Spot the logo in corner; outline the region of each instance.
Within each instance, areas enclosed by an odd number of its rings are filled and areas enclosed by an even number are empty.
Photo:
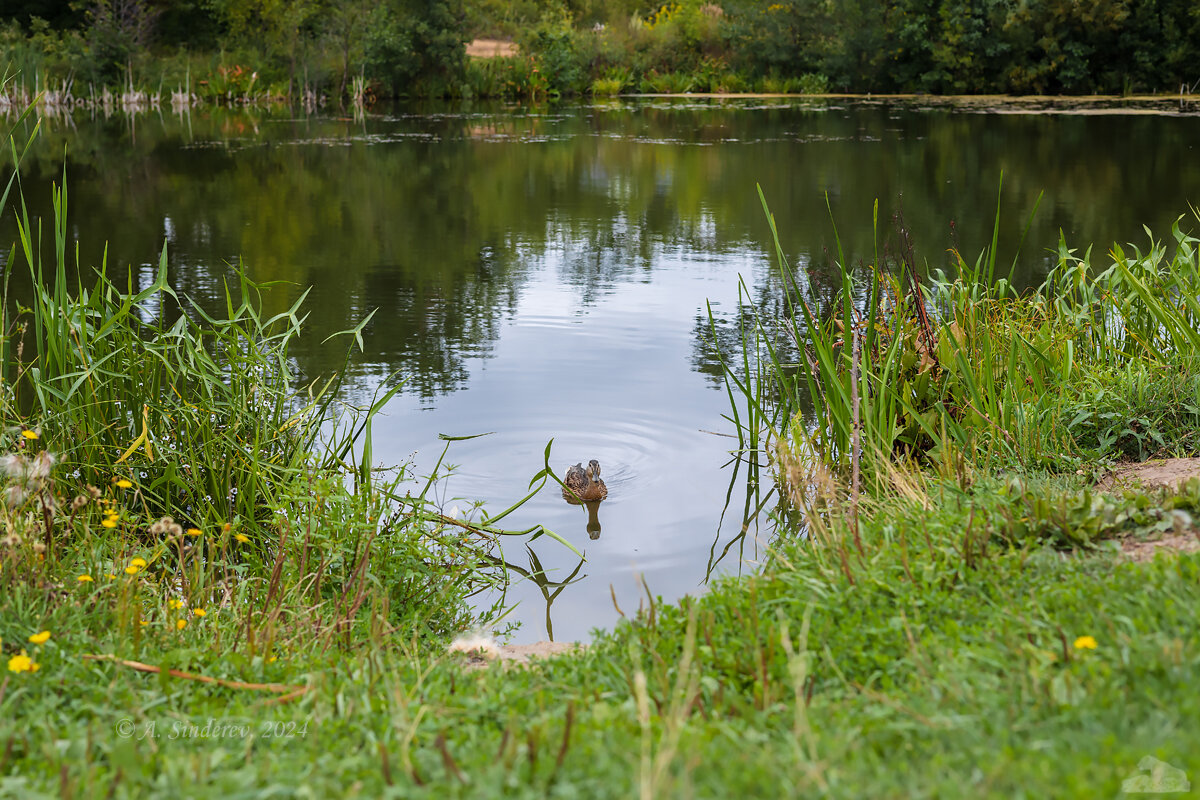
[[[1147,755],[1138,762],[1138,772],[1125,779],[1120,790],[1124,793],[1170,793],[1190,791],[1191,785],[1185,772],[1163,761]]]

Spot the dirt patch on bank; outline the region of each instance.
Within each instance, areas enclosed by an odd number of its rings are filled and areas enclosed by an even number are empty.
[[[522,645],[506,645],[500,646],[497,659],[503,662],[522,664],[526,664],[532,659],[543,659],[584,648],[582,644],[574,642],[558,642],[542,641],[537,643]]]
[[[450,652],[459,652],[465,656],[469,665],[476,668],[484,666],[494,661],[507,664],[525,665],[536,659],[545,659],[585,648],[586,645],[575,642],[560,642],[542,641],[530,644],[518,645],[499,645],[489,638],[477,635],[460,636],[450,647]]]
[[[1192,478],[1200,478],[1200,458],[1173,458],[1169,459],[1155,459],[1140,463],[1120,465],[1105,476],[1097,485],[1097,489],[1110,492],[1126,489],[1164,489],[1172,491],[1178,490],[1183,483]],[[1200,551],[1200,533],[1193,527],[1188,530],[1168,532],[1153,540],[1144,540],[1128,537],[1121,540],[1120,544],[1125,557],[1136,562],[1150,561],[1160,549],[1173,553],[1190,553]]]
[[[475,39],[466,46],[466,53],[468,57],[485,59],[489,58],[513,56],[517,54],[518,48],[516,44],[509,41],[490,39]]]
[[[1161,549],[1173,554],[1184,553],[1192,553],[1200,551],[1200,538],[1195,531],[1187,531],[1182,533],[1169,533],[1156,540],[1148,541],[1129,538],[1121,540],[1121,548],[1125,557],[1134,562],[1150,562]]]
[[[1200,458],[1172,458],[1168,459],[1154,459],[1140,463],[1120,465],[1109,473],[1097,484],[1097,488],[1103,491],[1115,491],[1124,488],[1163,488],[1175,490],[1185,481],[1191,478],[1200,478]]]

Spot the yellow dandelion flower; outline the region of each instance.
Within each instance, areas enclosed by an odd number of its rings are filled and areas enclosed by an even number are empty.
[[[130,560],[130,564],[137,567],[142,568],[147,567],[147,562],[140,557],[135,557]]]
[[[181,600],[175,599],[170,599],[168,602],[168,607],[173,610],[181,608],[183,604]]]
[[[199,529],[193,527],[186,530],[187,535],[193,537],[198,537],[202,535],[202,531]]]
[[[36,644],[43,644],[51,638],[51,631],[45,630],[29,636],[29,642]]]
[[[85,583],[93,582],[93,578],[89,575],[84,574],[78,576],[77,579],[78,582]]]
[[[116,517],[109,517],[102,520],[101,524],[103,527],[111,529],[116,527],[118,523]]]
[[[1077,637],[1074,643],[1074,647],[1077,649],[1096,649],[1098,645],[1096,639],[1089,635]]]
[[[131,564],[124,568],[125,574],[131,575],[135,575],[141,571],[141,567]]]
[[[116,486],[125,489],[133,487],[133,483],[127,479],[122,478],[115,481]]]
[[[186,619],[179,619],[176,623],[177,630],[182,630],[186,627],[188,623]]]
[[[7,665],[9,671],[17,673],[24,672],[35,672],[41,667],[29,657],[24,649],[19,654],[12,656],[8,661]]]
[[[149,621],[144,619],[139,621],[140,626],[144,627],[149,625]]]
[[[197,608],[192,611],[194,616],[200,617],[204,617],[207,613],[205,609],[201,608]]]
[[[23,430],[21,433],[24,438],[31,440],[35,440],[41,437],[37,432],[30,430]]]
[[[110,573],[105,576],[109,579],[115,579],[117,576],[114,574]]]
[[[277,656],[270,656],[266,661],[267,664],[273,663],[277,660]]]
[[[248,536],[242,533],[238,533],[234,535],[235,540],[241,543],[248,543],[250,540]]]

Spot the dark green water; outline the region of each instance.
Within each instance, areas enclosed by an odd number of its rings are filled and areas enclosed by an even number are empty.
[[[824,296],[835,290],[828,195],[848,257],[855,262],[873,257],[872,204],[880,200],[881,250],[895,252],[893,215],[900,210],[921,262],[944,267],[954,246],[972,261],[990,238],[1003,171],[1001,261],[1010,264],[1028,215],[1043,192],[1014,277],[1026,285],[1043,275],[1060,229],[1080,252],[1094,242],[1096,260],[1116,241],[1145,244],[1144,223],[1166,238],[1172,221],[1200,199],[1200,115],[1167,113],[1045,113],[1044,109],[928,108],[898,103],[738,99],[623,102],[560,106],[426,106],[353,120],[257,112],[45,120],[45,135],[22,177],[30,210],[48,209],[48,188],[67,149],[71,234],[79,239],[83,263],[97,263],[107,241],[110,265],[132,267],[136,280],[146,280],[165,240],[175,287],[203,301],[213,299],[239,256],[254,279],[291,281],[270,302],[282,311],[303,287],[312,285],[308,334],[294,354],[305,377],[328,373],[344,351],[320,340],[379,309],[365,333],[366,354],[355,365],[353,391],[363,396],[396,371],[406,385],[375,429],[375,450],[383,462],[431,467],[442,449],[436,434],[495,433],[453,446],[449,460],[460,466],[446,488],[446,509],[480,498],[498,510],[523,494],[552,437],[554,466],[599,458],[611,495],[599,509],[600,539],[588,538],[586,513],[548,491],[521,510],[512,527],[544,523],[587,551],[582,579],[553,604],[556,639],[586,638],[589,628],[615,623],[609,585],[627,613],[644,596],[635,576],[669,599],[702,590],[712,554],[734,542],[718,571],[738,571],[759,557],[770,530],[765,524],[738,542],[745,488],[733,480],[731,508],[720,524],[731,482],[728,439],[727,402],[707,340],[706,301],[725,322],[734,317],[739,274],[764,307],[778,299],[778,283],[755,183],[764,187],[790,259],[807,268],[813,289]],[[522,641],[544,638],[545,602],[536,586],[515,586]],[[562,577],[576,564],[562,548],[540,539],[537,554]],[[524,565],[523,549],[513,541],[507,555]]]

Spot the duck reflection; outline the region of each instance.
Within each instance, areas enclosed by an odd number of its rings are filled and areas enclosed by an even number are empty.
[[[562,493],[565,500],[572,505],[584,505],[588,512],[588,520],[586,528],[590,539],[595,540],[601,536],[601,525],[598,518],[598,511],[600,504],[608,495],[608,488],[600,478],[601,470],[599,462],[593,458],[585,470],[581,462],[568,468]]]
[[[584,503],[588,511],[589,516],[586,528],[590,539],[595,540],[599,538],[601,534],[601,526],[598,517],[598,510],[600,505],[600,501],[588,501]]]

